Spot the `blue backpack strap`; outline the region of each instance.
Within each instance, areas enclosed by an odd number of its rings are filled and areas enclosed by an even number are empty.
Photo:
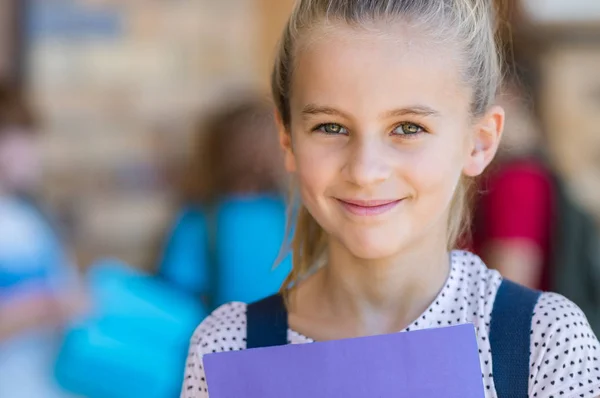
[[[206,300],[209,308],[214,309],[223,303],[218,301],[220,283],[218,246],[219,216],[219,207],[217,203],[206,203],[204,207],[204,212],[206,227],[206,241],[208,264],[208,272],[209,288],[206,292]]]
[[[528,394],[531,326],[534,310],[541,293],[524,287],[504,279],[497,293],[491,317],[490,334],[490,342],[492,353],[493,375],[494,382],[499,398],[527,398]]]
[[[283,298],[279,293],[268,297],[262,300],[248,305],[246,314],[247,316],[247,349],[286,345],[288,342],[287,336],[288,332],[288,315]]]

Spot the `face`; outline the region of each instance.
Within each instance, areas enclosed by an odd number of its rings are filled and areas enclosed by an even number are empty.
[[[22,131],[15,130],[3,132],[0,142],[0,186],[11,191],[28,191],[37,184],[39,178],[40,170],[38,147],[37,143],[33,135]]]
[[[502,119],[501,110],[476,120],[469,112],[472,93],[460,80],[459,65],[449,48],[428,44],[426,40],[399,27],[366,31],[341,26],[336,29],[312,33],[318,37],[296,55],[291,103],[291,124],[289,129],[281,128],[281,140],[286,152],[286,167],[297,176],[304,205],[330,237],[359,258],[375,259],[393,256],[431,236],[446,238],[449,206],[461,174],[474,175],[481,173],[493,155],[500,135]]]

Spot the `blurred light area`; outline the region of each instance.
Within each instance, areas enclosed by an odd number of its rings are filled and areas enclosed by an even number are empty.
[[[526,12],[531,16],[533,20],[539,23],[555,23],[578,22],[600,22],[600,1],[594,0],[523,0]]]
[[[118,37],[123,34],[124,27],[122,14],[117,3],[107,6],[96,5],[92,10],[89,4],[80,1],[70,0],[30,0],[32,9],[28,16],[27,27],[28,33],[31,38],[40,37],[68,38],[74,40],[80,40],[92,37]]]

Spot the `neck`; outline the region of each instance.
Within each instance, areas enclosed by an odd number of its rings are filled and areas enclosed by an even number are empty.
[[[322,282],[324,299],[332,312],[347,319],[354,319],[353,326],[357,335],[369,335],[396,332],[403,329],[422,314],[435,298],[445,283],[450,269],[449,259],[444,236],[434,242],[430,241],[421,245],[416,245],[390,258],[374,260],[357,259],[337,242],[330,242],[328,265],[322,271]]]

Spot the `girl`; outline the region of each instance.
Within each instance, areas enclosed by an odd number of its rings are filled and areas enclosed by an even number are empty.
[[[286,166],[295,176],[302,201],[293,238],[293,269],[281,291],[286,307],[278,306],[277,297],[250,306],[237,302],[221,307],[201,324],[192,340],[181,398],[207,397],[207,388],[201,357],[207,353],[286,343],[296,344],[468,323],[476,325],[482,374],[487,397],[591,397],[600,396],[600,362],[597,358],[598,343],[581,311],[563,297],[549,293],[539,294],[505,282],[497,272],[487,269],[479,258],[466,252],[452,251],[465,223],[469,180],[483,172],[496,153],[504,123],[504,110],[492,104],[500,78],[500,62],[494,38],[494,17],[491,0],[299,0],[296,5],[283,37],[273,76],[273,88]],[[260,317],[281,322],[260,324]],[[515,383],[506,375],[515,372]],[[286,317],[276,316],[285,308]]]

